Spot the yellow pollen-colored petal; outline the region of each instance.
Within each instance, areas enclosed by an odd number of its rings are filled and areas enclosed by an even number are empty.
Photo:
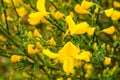
[[[56,44],[56,43],[53,37],[50,39],[50,45],[55,46]]]
[[[116,1],[114,1],[113,4],[114,7],[120,8],[120,3]]]
[[[34,50],[34,44],[29,44],[28,47],[28,53],[31,54],[35,54],[39,52],[39,51],[36,47]]]
[[[108,34],[113,34],[115,31],[115,27],[113,26],[110,27],[102,30],[102,31]]]
[[[41,12],[46,13],[46,11],[45,4],[46,0],[38,0],[37,3],[36,8],[37,6],[37,9]]]
[[[113,8],[109,8],[111,9],[107,9],[105,10],[105,14],[108,18],[109,17],[111,16],[113,12]]]
[[[12,55],[11,58],[11,62],[13,62],[14,63],[19,61],[22,57],[23,56],[17,55]]]
[[[81,4],[81,8],[82,7],[87,10],[88,9],[94,4],[91,2],[89,2],[85,0],[83,0]]]
[[[44,48],[43,53],[50,58],[57,58],[59,55],[50,51],[49,49],[45,49]]]

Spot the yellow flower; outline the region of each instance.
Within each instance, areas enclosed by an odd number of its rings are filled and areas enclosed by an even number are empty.
[[[39,23],[46,15],[47,17],[47,14],[45,6],[45,0],[38,0],[37,3],[37,5],[36,6],[39,11],[40,12],[37,12],[29,14],[29,19],[28,20],[31,25],[35,25]]]
[[[115,27],[113,26],[110,27],[102,30],[102,31],[108,34],[113,34],[115,31]]]
[[[84,67],[85,70],[93,70],[93,68],[92,64],[85,64]]]
[[[105,65],[109,65],[111,62],[111,58],[109,57],[105,57],[104,63]]]
[[[87,32],[88,35],[91,36],[94,34],[95,28],[96,27],[88,27]]]
[[[50,39],[50,45],[55,46],[56,44],[56,43],[53,37]]]
[[[43,50],[43,52],[44,54],[51,58],[57,58],[62,64],[63,62],[63,69],[67,74],[72,73],[74,72],[74,68],[75,64],[74,62],[79,52],[79,49],[70,42],[67,42],[62,49],[57,52],[59,53],[54,53],[48,50],[49,49]]]
[[[19,7],[21,8],[16,8],[16,10],[18,14],[21,18],[25,16],[27,12],[25,8],[23,7]]]
[[[41,43],[37,41],[36,43],[36,47],[39,49],[43,48],[42,47]]]
[[[99,9],[97,6],[94,11],[96,13],[98,13]]]
[[[111,19],[114,21],[120,19],[120,11],[114,10],[111,16]]]
[[[74,46],[72,42],[67,42],[63,47],[63,48],[56,53],[54,53],[47,49],[43,50],[43,53],[47,56],[54,59],[54,58],[58,59],[62,64],[63,62],[63,69],[67,74],[72,73],[74,73],[74,67],[76,66],[75,63],[76,60],[83,60],[87,62],[89,62],[91,57],[92,57],[92,54],[88,51],[82,51],[82,52],[81,54],[79,50],[75,45]]]
[[[54,16],[56,19],[60,19],[63,18],[64,14],[58,11],[57,11]]]
[[[36,28],[33,33],[34,38],[35,37],[39,37],[42,38],[42,37],[38,30]]]
[[[36,48],[38,47],[34,48],[34,44],[28,44],[28,54],[35,54],[39,52],[38,48]]]
[[[105,13],[107,17],[112,17],[110,18],[114,21],[120,19],[120,11],[115,10],[112,8],[105,10]]]
[[[28,37],[32,37],[32,31],[29,31],[27,34]]]
[[[76,6],[74,8],[75,11],[80,14],[87,14],[88,13],[87,10],[88,9],[94,4],[91,2],[89,2],[85,0],[83,0],[81,4],[82,5],[76,4]]]
[[[120,8],[120,3],[116,1],[114,1],[113,4],[114,7]]]
[[[67,16],[65,19],[68,25],[68,30],[66,30],[70,32],[70,34],[83,34],[87,32],[89,25],[87,22],[82,22],[78,24],[75,24],[75,23],[71,17],[72,16]]]
[[[82,7],[87,10],[88,9],[94,4],[91,2],[89,2],[85,0],[83,0],[81,4],[81,8]]]
[[[107,17],[111,17],[111,16],[113,12],[113,8],[109,8],[111,9],[107,9],[105,10],[105,14]]]
[[[74,8],[75,12],[76,12],[80,14],[87,14],[87,10],[82,7],[78,4],[76,4]]]
[[[11,62],[15,63],[16,62],[21,61],[19,60],[23,57],[19,55],[12,55],[11,58]]]

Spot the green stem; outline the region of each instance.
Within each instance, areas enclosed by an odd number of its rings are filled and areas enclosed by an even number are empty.
[[[58,9],[55,4],[51,1],[49,1],[55,8],[57,11]]]
[[[15,12],[17,16],[18,19],[19,17],[19,16],[16,10],[15,4],[14,4],[13,0],[11,0],[11,2],[15,11]]]
[[[5,8],[5,6],[3,0],[1,0],[2,5],[3,9],[3,13],[4,13],[6,26],[8,33],[9,34],[10,34],[9,29],[7,18],[7,14]]]
[[[100,8],[99,8],[96,21],[96,25],[98,23],[100,12]],[[100,0],[99,1],[99,5],[101,6],[102,1]]]
[[[55,23],[57,22],[52,21],[52,20],[45,17],[45,19],[51,23],[53,25],[59,29],[63,32],[65,33],[65,32],[60,26],[62,25]]]

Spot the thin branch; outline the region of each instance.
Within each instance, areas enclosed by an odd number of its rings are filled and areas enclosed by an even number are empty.
[[[1,0],[2,5],[3,9],[3,11],[5,19],[6,26],[8,34],[10,34],[9,29],[9,27],[7,19],[7,14],[5,8],[5,6],[3,0]]]

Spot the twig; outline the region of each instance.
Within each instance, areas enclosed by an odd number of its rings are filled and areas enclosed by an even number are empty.
[[[6,26],[8,34],[10,34],[9,29],[9,27],[7,19],[7,14],[5,8],[5,6],[3,0],[1,0],[2,5],[4,14]]]

